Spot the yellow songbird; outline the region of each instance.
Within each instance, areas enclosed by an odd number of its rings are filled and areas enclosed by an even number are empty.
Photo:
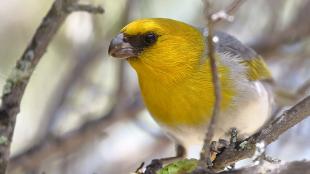
[[[207,30],[201,30],[192,26],[176,20],[161,18],[138,19],[126,25],[111,42],[109,48],[109,54],[117,58],[123,58],[127,60],[137,73],[144,102],[155,121],[175,140],[178,145],[177,157],[185,156],[185,149],[189,150],[192,145],[201,146],[205,135],[206,128],[210,120],[215,99],[211,73],[206,42]],[[234,37],[223,32],[215,32],[215,57],[217,62],[222,98],[220,106],[220,114],[216,119],[216,123],[213,140],[217,140],[220,138],[227,139],[231,128],[236,128],[241,136],[248,136],[254,133],[268,120],[271,110],[271,97],[261,81],[272,78],[264,60],[250,48],[244,45]]]

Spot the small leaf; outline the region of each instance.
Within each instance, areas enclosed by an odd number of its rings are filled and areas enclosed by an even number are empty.
[[[185,159],[183,160],[177,161],[166,166],[157,172],[157,174],[182,174],[189,173],[195,169],[198,165],[198,160],[194,159]]]

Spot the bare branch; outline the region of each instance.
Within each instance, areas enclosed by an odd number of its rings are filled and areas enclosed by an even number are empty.
[[[266,143],[264,144],[269,144],[276,140],[279,136],[287,130],[300,122],[306,118],[310,115],[310,96],[307,97],[290,109],[283,113],[280,117],[275,120],[270,124],[265,126],[256,134],[252,137],[257,141],[255,142],[260,142],[262,141]]]
[[[212,14],[211,17],[213,22],[216,23],[222,20],[226,20],[230,22],[233,20],[233,16],[232,16],[237,10],[245,1],[246,0],[234,0],[226,9],[218,11],[218,12]]]
[[[75,12],[82,11],[95,14],[102,14],[104,13],[104,9],[100,6],[96,6],[85,4],[81,4],[75,3],[77,4],[73,4],[67,7],[67,11],[70,12]]]
[[[69,13],[65,9],[69,6],[77,2],[77,0],[56,0],[38,28],[32,39],[30,43],[17,63],[10,76],[7,80],[3,90],[2,101],[0,109],[0,173],[6,173],[7,164],[9,159],[11,142],[16,120],[16,116],[19,112],[20,108],[20,103],[24,93],[26,87],[28,83],[33,71],[43,55],[46,51],[47,48],[53,37],[56,33],[65,20]]]
[[[174,171],[172,173],[176,173],[180,174],[192,172],[192,174],[301,174],[299,173],[308,174],[310,171],[310,161],[297,161],[282,163],[276,163],[262,162],[256,165],[246,167],[238,169],[222,171],[218,172],[207,170],[200,168],[198,169],[200,170],[194,169],[200,166],[199,165],[200,161],[193,159],[185,159],[178,162],[173,163],[166,166],[158,172],[162,174],[166,173],[170,173],[166,171]],[[137,172],[135,173],[139,174],[141,173]]]
[[[291,174],[306,173],[310,173],[310,167],[309,169],[310,161],[295,161],[293,162],[289,162],[282,164],[277,164],[263,163],[263,164],[251,167],[239,169],[238,170],[221,172],[218,174],[260,174],[264,173],[281,174]]]
[[[214,162],[214,166],[213,166],[215,170],[219,169],[223,169],[224,167],[242,159],[249,158],[253,155],[256,149],[256,144],[262,142],[266,145],[268,145],[277,139],[280,135],[306,118],[310,115],[310,95],[290,109],[285,112],[279,117],[275,120],[261,128],[257,133],[253,135],[241,143],[245,145],[242,149],[238,150],[231,148],[225,149],[222,153],[218,155]]]
[[[217,69],[216,60],[214,55],[213,32],[213,23],[210,11],[211,10],[210,5],[211,5],[209,1],[207,0],[203,2],[205,2],[205,7],[207,18],[208,35],[207,39],[208,49],[208,57],[210,61],[210,66],[211,70],[214,93],[215,98],[213,110],[212,114],[207,131],[205,136],[204,143],[200,156],[200,160],[206,163],[208,160],[210,156],[210,144],[213,137],[215,125],[216,124],[215,120],[218,116],[220,111],[221,93],[220,84]]]

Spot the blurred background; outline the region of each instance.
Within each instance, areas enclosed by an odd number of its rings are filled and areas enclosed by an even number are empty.
[[[33,74],[22,101],[21,112],[18,116],[12,147],[12,157],[9,170],[9,174],[37,174],[41,173],[54,174],[125,174],[135,170],[141,162],[174,154],[174,144],[163,134],[144,108],[141,101],[135,73],[125,61],[116,60],[107,55],[107,48],[110,41],[126,23],[138,18],[155,17],[161,17],[177,19],[199,27],[205,26],[202,0],[147,0],[90,0],[81,2],[102,6],[105,10],[104,15],[93,15],[83,12],[77,12],[70,15],[56,36]],[[273,87],[276,92],[279,109],[292,105],[309,93],[310,79],[310,25],[308,17],[310,16],[310,0],[266,0],[252,1],[248,0],[236,11],[233,22],[221,21],[216,24],[216,29],[228,32],[253,48],[264,57],[271,69],[275,80]],[[20,57],[38,26],[52,4],[54,0],[0,1],[0,90],[16,61]],[[286,161],[293,160],[310,159],[310,118],[289,131],[267,149],[269,155]],[[216,0],[213,9],[217,11],[224,9],[233,0]]]

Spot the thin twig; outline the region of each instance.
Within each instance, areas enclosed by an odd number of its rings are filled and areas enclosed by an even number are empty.
[[[213,27],[213,23],[210,12],[210,2],[207,0],[205,2],[205,8],[207,17],[208,37],[207,35],[208,53],[208,57],[210,60],[210,65],[214,90],[214,95],[215,99],[212,114],[207,131],[205,136],[204,143],[202,151],[200,155],[200,160],[204,162],[208,162],[209,164],[208,160],[210,156],[210,144],[213,137],[215,125],[216,123],[215,121],[219,114],[220,110],[221,95],[219,78],[218,75],[216,61],[214,54]]]
[[[222,20],[226,20],[230,22],[233,20],[233,16],[232,16],[237,10],[246,0],[234,0],[225,10],[221,10],[217,12],[212,14],[211,17],[213,22],[216,23]]]
[[[24,93],[25,89],[34,70],[47,48],[52,39],[68,15],[69,14],[65,9],[69,6],[77,2],[77,0],[56,0],[53,4],[49,11],[38,28],[32,39],[30,43],[17,63],[11,74],[7,80],[3,90],[2,101],[0,108],[0,173],[2,174],[6,173],[6,171],[10,154],[10,148],[11,142],[16,120],[16,116],[19,112],[20,108],[20,103]]]
[[[95,14],[103,14],[105,12],[103,8],[100,6],[96,6],[85,4],[81,4],[75,3],[77,4],[72,4],[72,5],[67,7],[67,11],[70,12],[75,12],[82,11]]]
[[[230,15],[236,12],[238,9],[246,0],[237,0],[233,1],[230,5],[230,6],[227,7],[225,11],[226,11],[226,13]]]

